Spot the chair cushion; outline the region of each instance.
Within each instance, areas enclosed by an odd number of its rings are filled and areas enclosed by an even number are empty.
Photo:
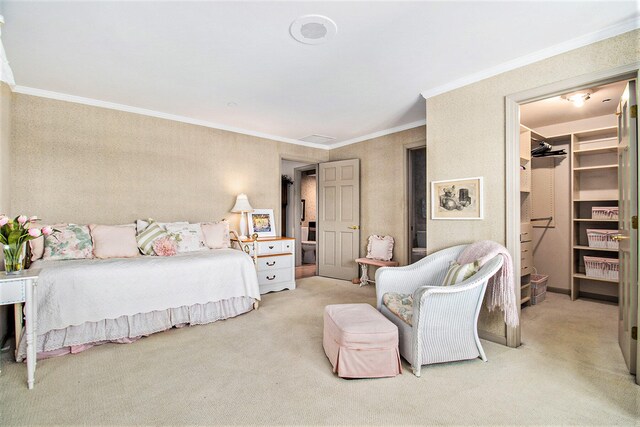
[[[413,299],[411,294],[393,293],[387,293],[383,295],[383,304],[393,313],[410,326],[412,325],[413,311]]]
[[[454,261],[452,261],[450,265],[444,280],[441,286],[451,286],[459,283],[467,279],[475,274],[479,270],[480,266],[477,260],[471,263],[461,265]]]

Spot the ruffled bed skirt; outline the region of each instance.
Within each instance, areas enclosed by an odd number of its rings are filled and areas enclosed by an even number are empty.
[[[64,329],[50,331],[37,337],[36,351],[38,359],[83,351],[95,345],[102,344],[107,342],[130,343],[141,337],[176,327],[188,325],[206,324],[240,315],[251,310],[255,300],[250,297],[236,297],[230,299],[207,303],[181,307],[147,313],[142,313],[94,322],[87,322],[80,325],[68,327]],[[21,339],[17,358],[17,362],[26,359],[26,339]]]

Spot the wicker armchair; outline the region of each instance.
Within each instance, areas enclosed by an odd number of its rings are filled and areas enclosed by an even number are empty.
[[[460,245],[436,252],[409,266],[392,268],[380,268],[376,274],[377,309],[386,317],[399,327],[400,354],[411,364],[414,374],[419,377],[422,365],[475,358],[479,356],[483,361],[487,360],[478,336],[477,322],[488,280],[502,267],[503,256],[496,256],[488,262],[473,276],[459,284],[445,287],[441,286],[451,261],[455,260],[467,245]],[[389,292],[413,294],[412,325],[408,324],[386,307],[383,303],[383,295]]]

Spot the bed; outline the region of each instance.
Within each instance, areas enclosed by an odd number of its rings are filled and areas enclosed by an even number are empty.
[[[83,350],[92,345],[107,342],[130,342],[140,337],[182,325],[204,324],[236,316],[252,310],[260,297],[256,271],[252,259],[246,253],[232,249],[214,249],[180,254],[170,257],[141,256],[134,258],[90,259],[59,261],[35,261],[30,268],[41,269],[37,286],[37,338],[36,349],[39,358]],[[18,362],[26,358],[25,340],[21,340],[17,355]]]

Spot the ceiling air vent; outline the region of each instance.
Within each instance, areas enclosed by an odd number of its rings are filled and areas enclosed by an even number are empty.
[[[290,33],[293,38],[301,43],[315,45],[325,43],[334,37],[337,32],[337,26],[333,20],[325,16],[319,15],[306,15],[300,17],[293,21],[290,27]]]
[[[335,137],[326,136],[315,134],[308,136],[298,139],[301,141],[319,144],[326,144],[336,139]]]

